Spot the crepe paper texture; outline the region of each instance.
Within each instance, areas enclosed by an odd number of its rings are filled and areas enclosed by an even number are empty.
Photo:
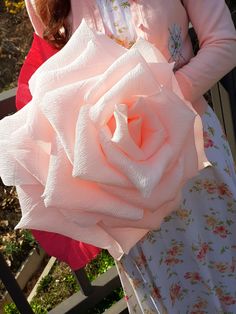
[[[173,73],[173,64],[168,63],[158,49],[141,38],[128,50],[119,45],[105,35],[93,32],[83,20],[82,23],[62,50],[48,60],[35,72],[29,83],[32,99],[28,105],[14,115],[4,118],[0,123],[0,174],[5,185],[16,185],[22,211],[22,217],[16,228],[26,228],[54,232],[109,250],[114,258],[119,259],[133,247],[149,230],[158,228],[166,215],[179,208],[182,189],[187,180],[197,175],[198,171],[209,165],[204,152],[202,124],[200,117],[188,102],[184,100]]]

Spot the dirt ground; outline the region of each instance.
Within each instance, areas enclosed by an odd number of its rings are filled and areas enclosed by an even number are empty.
[[[17,80],[18,75],[26,54],[29,49],[32,40],[32,36],[33,30],[29,20],[25,9],[19,13],[14,15],[8,13],[0,12],[0,92],[6,89],[8,89],[16,86]]]

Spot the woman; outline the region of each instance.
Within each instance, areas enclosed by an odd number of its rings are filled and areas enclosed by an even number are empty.
[[[235,271],[236,255],[235,225],[236,221],[236,176],[232,156],[227,142],[217,119],[202,96],[211,86],[236,65],[236,33],[224,0],[182,0],[136,0],[125,1],[121,0],[51,1],[39,0],[34,2],[27,0],[26,3],[30,18],[37,34],[59,49],[68,41],[70,36],[84,19],[91,28],[106,34],[128,49],[141,36],[157,46],[170,62],[175,62],[175,74],[184,95],[201,115],[204,127],[205,148],[207,156],[213,166],[202,171],[200,175],[188,182],[183,191],[181,209],[166,218],[160,229],[150,232],[124,256],[118,264],[121,279],[126,292],[130,313],[236,313],[236,275]],[[188,30],[190,20],[199,38],[200,49],[194,58]]]

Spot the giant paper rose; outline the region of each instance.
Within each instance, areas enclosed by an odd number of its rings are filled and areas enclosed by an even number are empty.
[[[181,197],[181,189],[188,179],[196,175],[207,163],[204,151],[201,120],[190,104],[184,100],[172,71],[173,65],[168,63],[157,49],[144,40],[139,40],[129,51],[120,46],[104,35],[95,33],[83,22],[63,49],[49,60],[35,73],[30,82],[30,87],[33,98],[31,102],[19,112],[10,117],[5,118],[0,124],[0,141],[1,149],[0,166],[1,176],[5,184],[16,185],[22,209],[22,218],[17,227],[49,231],[59,233],[84,242],[108,249],[115,258],[119,258],[131,248],[150,229],[158,228],[163,218],[178,207]]]

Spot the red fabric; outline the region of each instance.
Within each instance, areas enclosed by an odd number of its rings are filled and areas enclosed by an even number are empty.
[[[35,230],[31,230],[32,234],[48,254],[52,256],[55,256],[58,260],[66,262],[71,268],[71,269],[76,270],[83,267],[91,260],[97,256],[100,251],[97,247],[78,241],[72,239],[63,235],[50,232]]]
[[[36,230],[31,230],[35,238],[49,255],[54,256],[59,260],[66,262],[74,271],[84,266],[100,252],[100,249],[91,245],[80,242],[59,234]],[[33,73],[37,70],[37,68],[58,51],[58,50],[50,45],[36,34],[34,34],[33,42],[22,68],[19,76],[16,97],[16,107],[18,110],[25,106],[30,101],[32,97],[29,90],[28,82]]]
[[[28,82],[33,73],[37,70],[37,68],[41,65],[49,58],[57,52],[58,50],[49,44],[44,40],[40,37],[38,35],[34,34],[33,40],[32,44],[25,61],[21,69],[20,74],[18,80],[18,87],[16,95],[16,107],[18,110],[25,106],[32,98],[29,89]]]

